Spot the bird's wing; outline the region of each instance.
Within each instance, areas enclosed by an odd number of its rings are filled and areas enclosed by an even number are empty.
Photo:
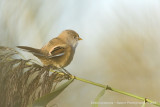
[[[45,56],[41,51],[40,49],[36,49],[31,47],[23,46],[16,46],[19,48],[32,53],[33,55],[38,56]]]
[[[62,56],[65,54],[66,46],[64,45],[58,45],[60,46],[56,46],[52,48],[49,52],[49,57],[51,58],[55,57]]]

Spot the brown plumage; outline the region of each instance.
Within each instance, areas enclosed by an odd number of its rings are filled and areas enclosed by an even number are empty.
[[[76,32],[72,30],[66,30],[62,32],[58,37],[54,38],[51,40],[44,46],[40,49],[32,48],[33,47],[21,46],[17,46],[17,47],[27,51],[31,53],[38,58],[39,58],[44,65],[45,66],[52,65],[55,69],[58,68],[62,68],[68,65],[72,61],[75,51],[77,45],[79,40],[82,40]]]

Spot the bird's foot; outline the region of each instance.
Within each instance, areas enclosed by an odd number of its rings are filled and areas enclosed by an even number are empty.
[[[62,68],[59,70],[63,73],[64,73],[66,79],[67,77],[68,80],[73,78],[73,74],[72,76],[66,69]]]
[[[65,76],[63,77],[67,79],[69,79],[67,80],[74,78],[74,76],[69,73],[66,69],[62,68],[57,68],[56,66],[56,70],[55,67],[51,66],[53,65],[47,65],[49,66],[45,66],[50,69],[55,69],[55,70],[59,71],[60,74]]]

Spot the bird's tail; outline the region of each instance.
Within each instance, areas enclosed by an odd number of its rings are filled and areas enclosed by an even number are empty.
[[[21,46],[16,46],[19,48],[29,52],[36,56],[43,56],[43,54],[42,54],[40,49],[32,48],[33,47]]]

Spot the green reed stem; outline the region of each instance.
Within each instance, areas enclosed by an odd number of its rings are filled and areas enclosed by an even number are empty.
[[[159,106],[160,106],[160,103],[153,101],[147,98],[142,98],[144,97],[137,96],[133,94],[122,91],[119,90],[111,87],[107,85],[102,85],[104,84],[97,83],[84,79],[78,77],[74,77],[75,79],[80,81],[94,85],[99,87],[106,88],[106,90],[114,91],[115,92],[125,95],[138,99],[146,102],[147,104],[147,102],[154,105]]]

